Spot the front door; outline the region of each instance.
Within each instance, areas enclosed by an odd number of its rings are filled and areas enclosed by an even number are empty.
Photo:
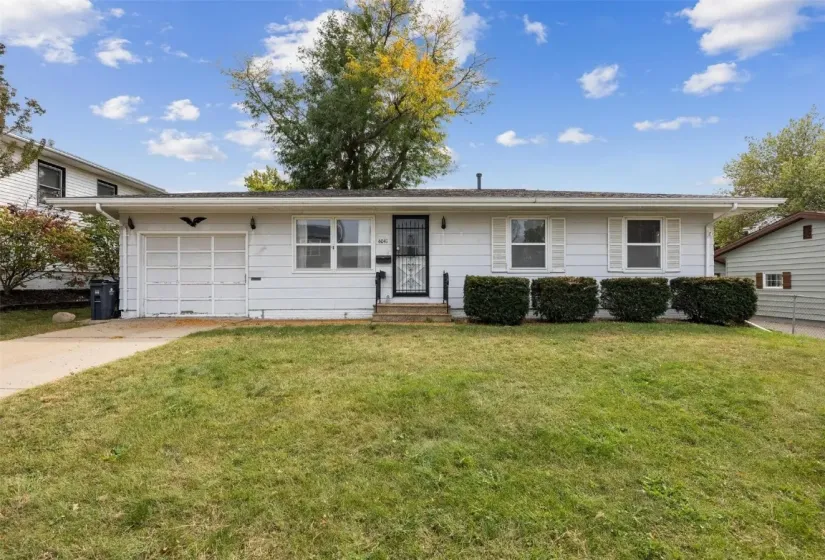
[[[393,259],[394,263],[393,284],[393,296],[421,296],[425,297],[429,295],[429,216],[393,216]]]

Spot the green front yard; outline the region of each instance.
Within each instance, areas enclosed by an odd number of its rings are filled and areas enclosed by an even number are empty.
[[[82,307],[61,309],[43,310],[29,310],[11,311],[0,313],[0,341],[35,335],[84,325],[82,321],[90,318],[91,308],[87,305]],[[73,323],[52,323],[52,316],[59,311],[66,311],[74,314],[78,317]]]
[[[263,327],[207,332],[0,401],[0,558],[402,558],[425,557],[502,558],[824,558],[825,550],[825,342],[747,330],[676,324],[648,325],[595,323],[558,326],[420,328],[388,326]]]

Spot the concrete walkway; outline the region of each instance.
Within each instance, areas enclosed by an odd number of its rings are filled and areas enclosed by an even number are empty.
[[[155,347],[195,332],[236,324],[248,319],[140,319],[107,321],[76,328],[0,342],[0,398],[4,397],[19,391],[45,383]]]
[[[752,323],[766,329],[789,334],[803,335],[821,339],[825,339],[825,322],[819,321],[797,320],[795,329],[791,320],[789,319],[759,316],[754,316],[751,320]]]

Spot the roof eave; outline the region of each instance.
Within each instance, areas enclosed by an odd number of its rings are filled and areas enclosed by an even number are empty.
[[[736,213],[772,208],[784,203],[784,199],[768,198],[733,198],[729,199],[709,198],[558,198],[542,197],[522,198],[506,197],[469,199],[465,197],[382,197],[368,198],[314,197],[310,198],[262,197],[202,197],[194,198],[167,196],[163,197],[132,197],[125,198],[115,197],[51,198],[45,202],[61,208],[78,211],[94,211],[98,203],[108,209],[124,210],[139,209],[147,211],[197,208],[217,212],[232,212],[247,209],[264,209],[269,208],[273,210],[297,208],[350,208],[373,209],[400,207],[408,208],[519,209],[544,208],[587,209],[601,209],[640,208],[659,209],[670,208],[711,212],[729,210],[737,204]]]

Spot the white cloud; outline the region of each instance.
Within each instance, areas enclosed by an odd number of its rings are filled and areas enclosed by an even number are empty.
[[[112,68],[118,68],[121,62],[129,64],[141,63],[141,59],[126,49],[130,43],[127,39],[113,38],[104,39],[98,42],[98,49],[96,52],[96,56],[101,63]]]
[[[122,95],[110,99],[99,105],[91,105],[90,108],[93,114],[107,119],[120,120],[129,117],[136,109],[138,104],[142,102],[141,98],[137,96]]]
[[[689,117],[681,116],[671,120],[659,120],[653,121],[647,120],[634,123],[634,128],[639,131],[646,131],[657,130],[672,131],[679,130],[683,125],[687,125],[693,128],[699,128],[709,124],[717,124],[719,121],[719,117],[713,116],[706,118],[691,116]]]
[[[590,72],[583,74],[578,80],[582,88],[585,93],[585,97],[594,99],[606,97],[612,95],[618,88],[618,75],[619,67],[617,63],[609,66],[599,66]]]
[[[730,185],[730,182],[728,178],[724,176],[715,176],[717,177],[713,177],[710,181],[711,184],[717,186],[726,186]]]
[[[212,134],[205,133],[192,135],[173,129],[164,129],[157,138],[146,142],[149,154],[177,158],[187,162],[192,162],[202,160],[222,160],[227,158],[213,142]]]
[[[456,22],[458,36],[453,55],[461,65],[471,56],[476,52],[476,44],[482,33],[487,27],[487,22],[476,12],[467,12],[464,0],[418,0],[422,7],[423,14],[433,16],[444,15]]]
[[[497,143],[506,147],[512,147],[529,144],[541,144],[546,141],[544,137],[540,135],[534,136],[530,138],[519,138],[514,130],[510,130],[496,136],[496,141]]]
[[[745,71],[738,70],[735,62],[721,63],[708,66],[704,72],[693,74],[689,79],[684,82],[683,88],[683,92],[687,94],[703,96],[724,91],[727,85],[747,82],[750,78],[749,74]]]
[[[271,143],[265,134],[255,126],[255,121],[250,120],[248,121],[237,121],[238,128],[228,132],[224,135],[225,139],[244,147],[255,150],[253,155],[256,159],[263,160],[270,160],[274,159]]]
[[[595,139],[595,136],[584,132],[582,128],[578,127],[573,127],[567,129],[558,135],[557,140],[560,143],[585,144],[589,143]]]
[[[181,58],[189,58],[189,54],[181,50],[173,50],[170,45],[166,44],[162,44],[160,48],[164,53]]]
[[[74,41],[87,35],[97,27],[102,18],[102,14],[94,9],[90,0],[0,0],[0,39],[9,46],[26,47],[31,48],[40,53],[45,61],[51,63],[76,63],[80,57],[74,52]]]
[[[167,106],[165,115],[163,116],[163,120],[172,121],[182,120],[189,121],[193,121],[198,119],[200,114],[199,108],[192,103],[188,98],[174,101]]]
[[[272,34],[263,41],[267,54],[256,59],[257,62],[268,64],[274,72],[300,72],[304,70],[303,64],[299,59],[300,49],[311,47],[318,38],[322,24],[330,17],[341,17],[343,12],[336,10],[326,10],[311,20],[290,21],[284,24],[272,23],[267,26],[267,31]]]
[[[136,119],[136,123],[137,122],[141,124],[145,124],[149,122],[150,121],[150,117],[148,116],[141,116]]]
[[[109,15],[115,18],[120,18],[124,16],[125,14],[125,10],[121,8],[113,8],[108,11]]]
[[[771,49],[791,39],[794,33],[804,29],[817,20],[804,14],[803,10],[813,8],[825,8],[824,0],[698,0],[694,7],[681,10],[677,15],[687,18],[693,29],[704,32],[699,42],[701,48],[708,56],[733,51],[741,58],[746,58]]]
[[[535,35],[537,44],[542,44],[547,42],[546,35],[546,27],[543,23],[536,21],[531,21],[527,15],[523,15],[523,20],[525,33]]]

